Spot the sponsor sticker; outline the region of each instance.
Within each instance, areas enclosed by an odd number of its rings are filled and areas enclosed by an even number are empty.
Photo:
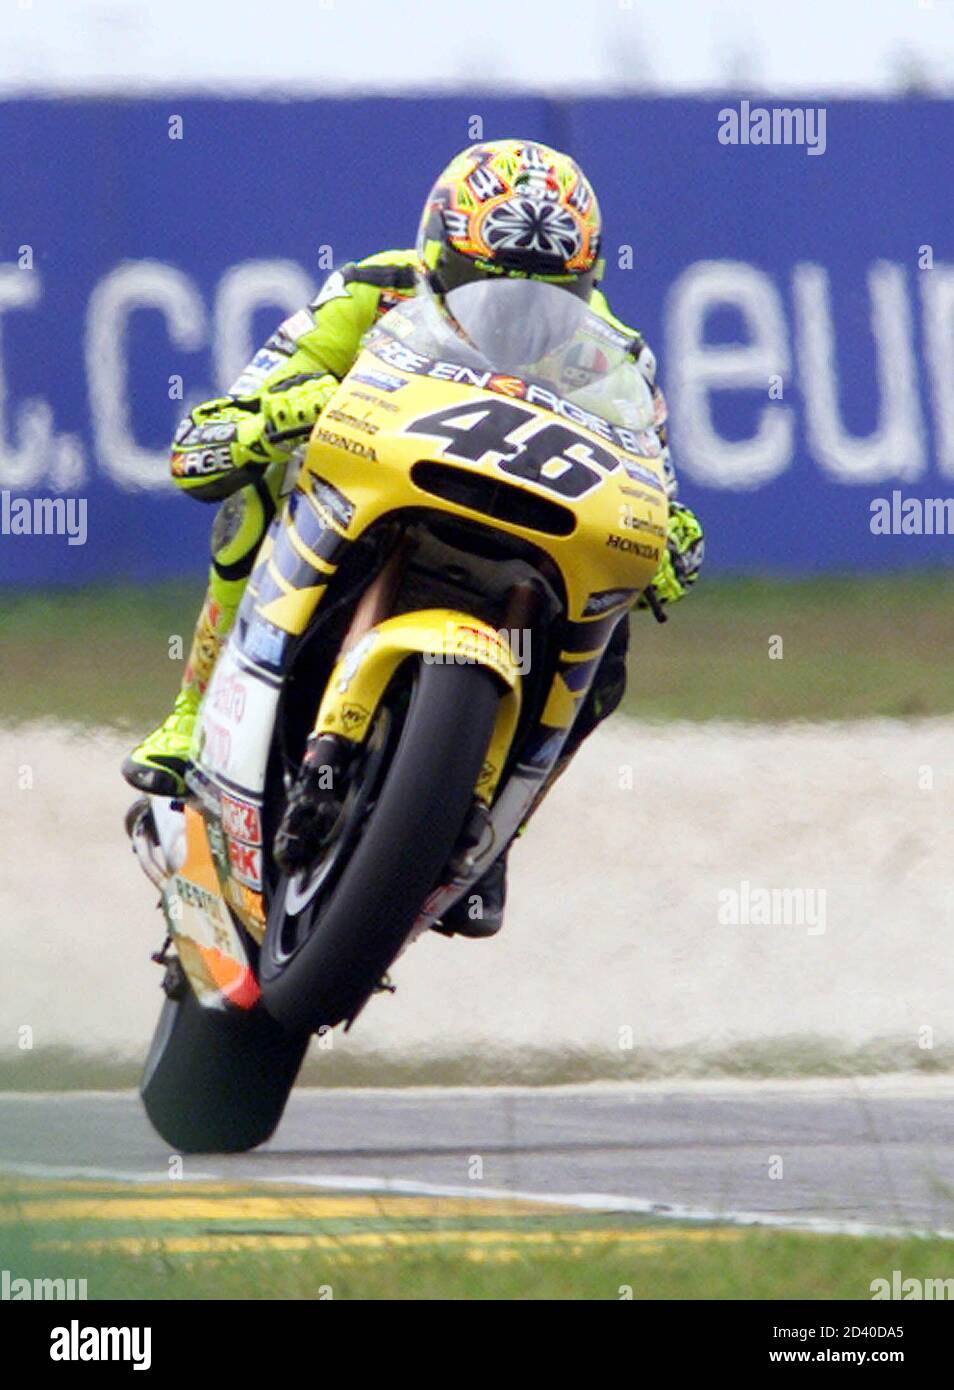
[[[213,766],[226,766],[231,759],[232,740],[230,731],[206,715],[202,722],[200,736],[202,757],[204,762]]]
[[[624,529],[645,532],[665,539],[667,535],[667,528],[653,520],[651,516],[641,516],[634,511],[630,504],[626,502],[621,509],[620,524]]]
[[[322,418],[326,420],[336,421],[360,432],[371,435],[378,434],[379,426],[366,418],[357,416],[339,408],[324,410]]]
[[[634,480],[642,483],[657,493],[665,495],[665,488],[653,473],[629,458],[624,456],[622,460],[624,469],[628,476]]]
[[[345,733],[351,735],[357,734],[362,727],[366,724],[370,716],[367,708],[355,703],[344,704],[341,713],[341,724]]]
[[[223,672],[222,678],[215,682],[212,692],[212,705],[216,712],[220,714],[231,724],[241,723],[245,710],[247,688],[245,680],[233,671]]]
[[[386,373],[366,369],[360,372],[351,372],[348,381],[356,381],[390,393],[395,392],[407,384],[403,379]]]
[[[303,336],[313,331],[315,326],[311,313],[306,308],[298,311],[282,322],[280,329],[291,341],[295,342]]]
[[[283,357],[288,355],[267,346],[258,352],[229,389],[227,395],[240,396],[256,393],[269,373],[282,363]]]
[[[630,553],[646,559],[652,560],[658,563],[661,558],[661,552],[658,547],[640,542],[611,533],[607,538],[605,545],[625,553]]]
[[[408,348],[384,332],[373,341],[369,341],[369,346],[374,353],[387,363],[402,370],[420,373],[429,365],[430,359]]]
[[[177,477],[199,477],[219,472],[228,471],[232,466],[229,445],[220,445],[213,448],[202,450],[174,451],[171,456],[171,473]]]
[[[231,422],[216,422],[203,425],[197,427],[194,439],[189,442],[204,443],[219,443],[231,441],[236,437],[237,426]]]
[[[260,889],[262,884],[262,853],[260,848],[233,840],[228,841],[228,853],[232,873],[239,882],[254,890]]]
[[[377,452],[370,446],[337,432],[318,427],[315,432],[313,438],[320,442],[329,446],[365,459],[371,462],[377,462]]]
[[[248,656],[267,666],[280,667],[289,638],[287,633],[263,619],[256,619],[249,625],[242,644],[243,649]]]
[[[353,388],[347,398],[348,403],[358,400],[371,404],[379,411],[386,411],[392,413],[399,413],[400,407],[394,403],[384,400],[379,396],[373,395],[366,391]],[[347,386],[352,387],[354,378],[347,378]]]
[[[644,501],[658,503],[658,497],[650,493],[638,488],[634,488],[619,484],[620,492],[626,496],[639,498]]]
[[[496,374],[491,376],[487,383],[488,388],[510,397],[521,398],[526,394],[527,383],[518,377]]]
[[[221,798],[221,816],[223,829],[228,837],[246,842],[252,845],[261,845],[262,841],[261,820],[259,808],[255,805],[224,793]]]
[[[636,590],[619,589],[621,590],[606,590],[591,594],[587,601],[583,610],[583,617],[595,617],[610,611],[614,608],[631,603],[636,594]]]
[[[317,507],[325,512],[329,518],[343,530],[347,530],[353,519],[355,511],[355,504],[328,481],[312,473],[309,477],[311,496]]]
[[[367,654],[377,640],[379,635],[375,629],[371,629],[347,652],[341,660],[337,669],[335,688],[340,695],[345,693]]]
[[[210,927],[224,923],[224,913],[222,901],[216,894],[180,875],[176,875],[172,881],[179,899],[185,906],[196,909],[208,918]]]

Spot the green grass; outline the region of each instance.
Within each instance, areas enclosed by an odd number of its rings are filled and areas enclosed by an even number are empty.
[[[818,719],[945,714],[954,711],[954,570],[871,578],[704,580],[661,628],[646,614],[634,615],[629,691],[623,709],[635,718],[767,720]],[[182,662],[170,658],[170,639],[178,637],[186,651],[201,596],[201,580],[194,583],[157,584],[144,589],[91,587],[84,590],[0,595],[0,709],[6,722],[42,718],[146,730],[165,713],[177,687]],[[782,637],[782,659],[769,659],[770,638]]]
[[[93,586],[86,589],[0,595],[0,711],[5,722],[42,718],[145,730],[167,713],[181,676],[182,661],[170,658],[170,638],[179,637],[186,654],[202,594],[199,584],[159,584],[146,588]]]
[[[665,627],[633,622],[629,692],[623,709],[636,717],[775,721],[795,719],[825,720],[881,716],[909,717],[951,713],[954,703],[954,570],[871,578],[827,578],[788,582],[773,580],[700,581],[696,590],[674,609]],[[770,638],[782,637],[782,659],[770,659]]]
[[[315,1193],[264,1187],[202,1190],[202,1184],[164,1183],[164,1193],[132,1186],[90,1193],[96,1184],[16,1186],[0,1191],[0,1263],[15,1278],[85,1278],[90,1299],[314,1299],[423,1299],[588,1300],[649,1299],[871,1299],[871,1282],[900,1270],[904,1278],[941,1279],[954,1277],[954,1242],[935,1237],[817,1235],[558,1209],[489,1211],[478,1200],[447,1216],[437,1202],[432,1213],[401,1209],[402,1200],[391,1197],[378,1213],[371,1195],[366,1213],[339,1216],[327,1209],[354,1199],[344,1194],[323,1194],[323,1215],[308,1215],[300,1204],[315,1201]],[[16,1208],[27,1199],[99,1202],[95,1221],[86,1213],[64,1220],[61,1203],[53,1215],[36,1214],[19,1221]],[[199,1217],[175,1211],[175,1202],[196,1197],[231,1208]],[[235,1202],[244,1198],[269,1202],[269,1213],[236,1215]],[[114,1216],[108,1208],[117,1198],[155,1209]],[[242,1249],[205,1248],[240,1240]]]

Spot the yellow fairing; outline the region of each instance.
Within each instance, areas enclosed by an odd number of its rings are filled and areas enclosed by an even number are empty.
[[[561,499],[546,475],[540,482],[507,476],[500,468],[501,456],[491,451],[477,462],[466,462],[447,453],[447,439],[422,433],[418,423],[433,412],[473,404],[476,413],[510,399],[502,385],[499,391],[404,373],[365,350],[330,401],[313,431],[297,486],[301,508],[286,508],[283,532],[275,547],[267,543],[261,549],[250,585],[259,615],[294,636],[305,632],[341,557],[336,540],[346,547],[383,516],[408,508],[426,508],[477,521],[529,540],[553,559],[563,577],[570,622],[588,621],[587,602],[593,594],[613,590],[641,591],[650,584],[665,550],[668,509],[660,459],[631,453],[575,421],[560,420],[553,412],[522,399],[512,401],[526,414],[529,424],[513,432],[514,448],[539,429],[557,422],[569,426],[577,438],[574,448],[585,459],[588,446],[610,451],[622,463],[582,497]],[[572,511],[575,522],[567,534],[557,535],[497,517],[490,522],[485,514],[461,502],[439,497],[412,481],[413,466],[424,459],[506,483]],[[327,481],[344,496],[351,510],[347,520],[326,513],[316,495],[319,480]],[[322,531],[323,554],[316,553],[314,539],[300,534],[305,523]],[[375,377],[397,384],[386,390],[373,385]],[[553,459],[556,474],[565,460]]]
[[[498,391],[402,372],[367,350],[362,353],[321,416],[310,441],[299,486],[307,490],[309,473],[328,480],[355,504],[355,515],[346,533],[351,540],[385,514],[406,507],[427,507],[486,523],[487,516],[462,504],[438,498],[412,482],[411,471],[417,461],[432,460],[510,483],[551,502],[561,502],[575,513],[576,525],[569,535],[554,535],[496,518],[490,523],[498,530],[524,536],[550,555],[564,577],[568,619],[584,620],[586,603],[592,593],[618,588],[639,591],[649,586],[665,551],[668,504],[660,459],[633,454],[594,431],[523,399],[508,397],[503,377]],[[446,440],[408,429],[431,412],[471,403],[478,410],[507,399],[534,418],[513,434],[515,446],[542,426],[559,422],[574,430],[584,457],[587,444],[610,451],[625,464],[629,461],[646,481],[631,477],[623,465],[601,477],[599,485],[582,497],[561,500],[550,485],[504,475],[494,453],[474,464],[449,455]],[[398,389],[384,390],[370,384],[377,374],[399,384]]]
[[[397,667],[411,654],[448,664],[480,664],[496,674],[506,688],[500,702],[491,743],[475,790],[480,800],[490,804],[516,728],[521,702],[521,678],[506,641],[489,625],[466,614],[447,609],[429,609],[390,618],[368,631],[338,662],[330,678],[316,720],[315,733],[333,733],[356,743],[364,739],[374,714]]]

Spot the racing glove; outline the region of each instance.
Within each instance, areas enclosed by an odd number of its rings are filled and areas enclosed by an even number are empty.
[[[171,475],[179,487],[202,500],[218,501],[249,482],[249,473],[261,473],[273,462],[286,459],[295,446],[308,437],[318,417],[339,384],[335,377],[326,373],[305,374],[275,383],[258,397],[220,397],[196,407],[180,423],[175,434],[171,458]]]
[[[656,597],[661,604],[674,602],[682,598],[697,579],[704,557],[704,537],[702,528],[694,513],[679,502],[670,501],[667,549],[651,584]],[[641,608],[652,607],[646,597],[640,597],[635,606]]]

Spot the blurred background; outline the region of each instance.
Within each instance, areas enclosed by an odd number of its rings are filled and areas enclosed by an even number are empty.
[[[453,152],[480,139],[522,134],[569,150],[587,170],[603,206],[609,302],[656,350],[683,496],[707,526],[704,579],[664,629],[636,619],[626,711],[592,741],[515,855],[511,915],[499,943],[422,942],[402,963],[398,999],[376,1002],[324,1074],[341,1078],[529,1076],[652,1074],[669,1069],[938,1066],[954,1058],[951,960],[954,760],[951,556],[954,498],[954,188],[949,175],[954,88],[954,4],[949,0],[810,0],[806,3],[600,0],[579,12],[539,0],[488,0],[472,15],[426,0],[289,0],[277,10],[221,3],[25,0],[6,8],[0,63],[0,498],[58,497],[85,503],[84,543],[0,531],[0,802],[9,856],[0,926],[9,962],[0,1020],[3,1074],[40,1084],[94,1073],[70,1060],[77,1048],[98,1057],[96,1077],[129,1076],[157,1009],[148,893],[125,856],[118,822],[127,796],[116,769],[126,743],[162,718],[179,679],[174,636],[187,643],[202,590],[212,510],[176,493],[167,477],[168,440],[188,404],[220,392],[283,316],[305,304],[332,267],[382,249],[412,245],[427,188]],[[826,891],[827,931],[718,923],[718,894],[743,882]],[[742,139],[758,112],[784,108],[801,142],[760,144]],[[15,1030],[27,1022],[43,1044],[18,1050]],[[568,822],[578,851],[573,866],[560,857]]]

